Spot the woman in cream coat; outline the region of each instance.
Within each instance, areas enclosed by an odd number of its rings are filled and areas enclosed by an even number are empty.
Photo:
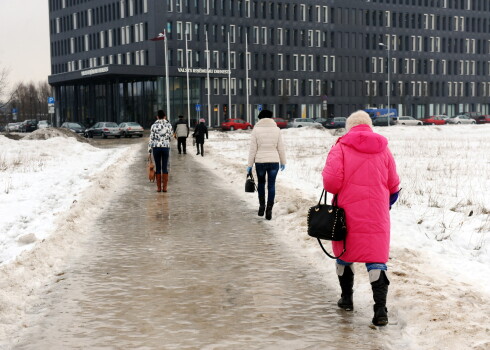
[[[279,169],[284,170],[286,162],[284,146],[280,131],[272,117],[272,112],[268,110],[262,110],[258,116],[259,121],[254,127],[251,138],[248,161],[247,173],[251,173],[253,164],[255,163],[258,183],[259,208],[258,215],[263,216],[265,211],[267,221],[272,219],[272,209],[274,204],[275,192],[275,181]],[[265,200],[265,192],[266,174],[267,176],[267,187],[268,191],[267,206]]]

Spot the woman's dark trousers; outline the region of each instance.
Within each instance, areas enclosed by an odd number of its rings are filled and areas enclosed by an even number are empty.
[[[278,171],[279,171],[279,163],[255,163],[258,183],[257,187],[259,198],[259,203],[262,207],[262,204],[265,200],[265,190],[266,176],[267,178],[267,187],[268,193],[267,204],[265,209],[266,219],[271,221],[272,215],[272,209],[274,204],[275,194],[275,183]],[[259,216],[263,216],[263,212],[259,206]]]
[[[170,148],[160,147],[157,147],[153,148],[153,155],[155,163],[156,168],[155,173],[158,174],[168,174],[168,164],[169,154]]]
[[[202,154],[200,155],[204,156],[204,149],[203,145],[205,144],[201,143],[196,143],[197,150],[197,154],[196,155]]]

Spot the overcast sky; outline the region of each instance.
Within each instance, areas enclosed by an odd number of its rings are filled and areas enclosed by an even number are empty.
[[[50,71],[49,26],[48,0],[0,0],[0,68],[6,67],[10,69],[9,80],[11,84],[18,82],[41,81],[46,81]]]

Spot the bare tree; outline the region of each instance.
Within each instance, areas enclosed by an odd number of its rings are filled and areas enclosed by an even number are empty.
[[[11,101],[11,107],[18,109],[19,120],[34,119],[40,120],[47,119],[48,115],[47,99],[50,95],[51,87],[45,82],[41,82],[36,85],[32,82],[26,84],[21,82],[18,86]]]
[[[8,105],[12,98],[14,93],[15,89],[9,91],[9,82],[8,78],[9,74],[9,69],[0,67],[0,108],[2,108]]]

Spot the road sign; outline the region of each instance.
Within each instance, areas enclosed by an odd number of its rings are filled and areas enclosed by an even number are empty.
[[[200,104],[196,104],[195,106],[195,110],[199,112],[200,110],[201,112],[201,105]]]
[[[48,109],[48,113],[50,114],[54,114],[55,113],[55,109],[54,105],[49,105]]]
[[[322,108],[323,110],[327,110],[328,104],[327,106],[327,102],[325,99],[322,103]]]
[[[258,104],[257,107],[257,109],[259,112],[262,111],[263,107],[262,104]]]
[[[48,97],[47,101],[48,105],[54,105],[55,101],[54,97]]]
[[[12,114],[17,114],[17,109],[16,108],[12,108]]]

